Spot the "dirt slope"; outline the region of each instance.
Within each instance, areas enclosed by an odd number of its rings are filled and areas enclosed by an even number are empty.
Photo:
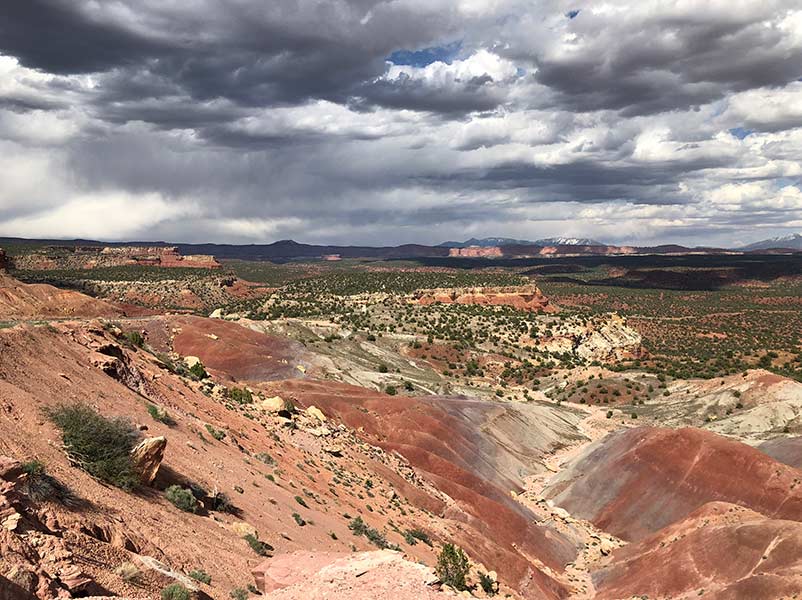
[[[615,432],[589,447],[562,472],[551,480],[545,494],[573,515],[590,521],[600,528],[626,540],[637,541],[665,526],[683,518],[707,502],[724,501],[748,507],[772,518],[802,520],[802,472],[778,462],[757,449],[703,430],[688,428],[676,430],[644,427]]]
[[[802,437],[787,437],[785,438],[779,438],[762,443],[756,447],[780,462],[802,470]]]
[[[161,368],[150,353],[121,347],[123,359],[120,368],[107,368],[119,359],[107,354],[118,341],[98,324],[64,323],[49,327],[21,326],[0,330],[0,453],[22,461],[38,459],[82,501],[76,509],[53,502],[20,504],[24,524],[4,542],[0,541],[0,572],[29,572],[41,598],[51,598],[64,584],[66,574],[76,569],[105,591],[135,597],[155,597],[166,579],[147,567],[141,584],[131,585],[113,573],[121,563],[155,559],[182,573],[201,568],[212,576],[212,585],[205,590],[214,598],[228,598],[230,589],[251,583],[250,570],[261,561],[241,537],[251,530],[281,553],[298,550],[347,551],[351,544],[363,551],[372,548],[366,537],[356,537],[347,529],[350,518],[358,515],[405,551],[411,559],[432,562],[434,550],[425,544],[409,545],[396,529],[421,528],[437,540],[451,537],[438,516],[446,506],[440,493],[415,475],[403,461],[363,443],[346,430],[320,431],[318,420],[302,413],[293,418],[294,428],[285,427],[285,420],[251,407],[231,406],[202,392],[201,383],[187,381]],[[124,415],[139,423],[144,435],[164,435],[169,443],[155,488],[131,494],[102,484],[70,465],[60,447],[58,433],[43,415],[43,409],[62,401],[86,402],[107,416]],[[184,513],[168,503],[161,492],[169,484],[190,482],[228,494],[238,514],[208,511],[197,514]],[[148,402],[166,409],[176,424],[168,426],[148,416]],[[221,440],[213,439],[206,425],[224,434]],[[322,449],[337,445],[336,456]],[[292,515],[296,512],[305,522],[300,526]]]
[[[748,509],[731,504],[715,502],[706,504],[681,521],[662,529],[638,543],[626,546],[616,551],[610,564],[594,574],[598,600],[611,600],[634,597],[685,599],[702,597],[718,600],[797,598],[802,586],[802,522],[771,519]]]
[[[38,317],[112,317],[122,315],[122,310],[108,303],[71,290],[64,290],[43,284],[25,284],[0,272],[0,320],[28,319]]]
[[[309,358],[302,345],[288,338],[266,335],[228,321],[191,316],[173,316],[156,318],[137,325],[144,331],[149,343],[161,351],[174,351],[183,356],[197,356],[207,368],[221,376],[241,381],[263,381],[302,376],[307,369]]]
[[[522,477],[536,470],[546,450],[578,436],[570,421],[580,419],[572,412],[547,414],[534,405],[506,405],[460,398],[391,396],[342,384],[298,380],[279,383],[270,388],[304,405],[315,405],[360,432],[372,443],[403,456],[421,473],[433,482],[454,501],[444,516],[464,523],[457,540],[487,565],[494,565],[501,578],[523,592],[553,594],[554,584],[532,567],[559,572],[577,555],[575,543],[540,522],[535,515],[511,497],[510,491],[521,489]]]

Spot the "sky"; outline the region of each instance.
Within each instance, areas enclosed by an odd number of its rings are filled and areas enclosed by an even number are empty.
[[[674,243],[731,246],[802,231],[802,0],[552,0],[27,0],[2,3],[0,18],[0,236],[197,242],[266,243],[286,238],[309,243],[366,244],[430,243],[490,236],[532,239],[555,236],[579,236],[626,244]]]

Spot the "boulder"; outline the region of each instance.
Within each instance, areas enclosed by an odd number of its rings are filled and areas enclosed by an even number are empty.
[[[306,409],[307,414],[317,419],[322,422],[324,422],[327,420],[325,416],[322,411],[313,405]]]
[[[161,463],[163,459],[167,441],[164,436],[146,438],[141,442],[132,450],[131,455],[134,469],[139,475],[141,483],[145,485],[150,485],[154,480],[158,472]]]
[[[258,403],[258,407],[267,412],[276,413],[280,412],[284,409],[285,403],[284,399],[279,396],[275,396],[266,399]]]

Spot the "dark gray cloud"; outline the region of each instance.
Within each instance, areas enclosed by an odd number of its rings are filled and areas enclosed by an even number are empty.
[[[777,230],[802,229],[801,155],[802,151],[802,11],[778,0],[732,4],[719,0],[672,4],[611,0],[576,6],[564,1],[503,0],[485,5],[474,0],[280,0],[274,2],[202,0],[168,3],[148,1],[29,0],[0,7],[0,162],[5,178],[0,194],[0,232],[10,235],[65,235],[227,241],[262,241],[286,237],[344,243],[433,242],[467,233],[525,238],[564,234],[650,242],[708,235],[714,240],[761,226]],[[730,130],[753,132],[738,139]]]

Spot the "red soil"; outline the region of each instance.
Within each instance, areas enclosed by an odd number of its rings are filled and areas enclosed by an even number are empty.
[[[252,527],[279,552],[306,550],[345,552],[352,543],[360,550],[372,549],[366,538],[351,535],[345,514],[360,515],[370,526],[385,531],[389,541],[400,545],[411,559],[433,563],[433,550],[420,543],[411,548],[400,534],[388,528],[390,518],[399,529],[421,528],[437,540],[452,538],[440,519],[424,511],[444,511],[438,495],[404,477],[398,460],[358,442],[348,432],[336,431],[322,438],[308,433],[317,420],[302,414],[296,417],[297,429],[288,430],[278,417],[263,414],[253,408],[227,409],[222,402],[202,393],[200,384],[186,381],[159,367],[150,353],[116,347],[125,356],[126,380],[116,380],[95,364],[114,358],[100,351],[117,342],[99,323],[64,322],[51,327],[20,326],[0,330],[0,453],[23,461],[38,459],[83,502],[80,509],[52,503],[24,507],[25,514],[47,523],[48,530],[27,521],[22,530],[11,534],[0,527],[0,572],[6,574],[14,568],[32,569],[42,585],[49,580],[47,568],[76,568],[112,594],[140,598],[156,598],[165,581],[147,571],[140,586],[128,584],[113,572],[123,562],[137,562],[140,555],[153,557],[184,573],[200,568],[212,575],[212,587],[203,587],[214,599],[228,599],[230,589],[250,583],[250,570],[262,561],[242,539],[242,527]],[[131,494],[102,484],[68,463],[56,431],[42,410],[59,402],[85,402],[108,416],[122,415],[147,428],[146,435],[163,435],[169,440],[156,487]],[[220,512],[193,514],[182,512],[166,501],[161,491],[169,484],[190,482],[226,493],[241,512],[236,516]],[[148,416],[148,402],[166,409],[176,423],[168,427]],[[342,457],[332,457],[321,448],[334,442],[342,447]],[[226,433],[223,440],[212,439],[205,428],[206,423]],[[372,498],[359,493],[367,479],[372,480]],[[296,511],[310,522],[300,527],[291,515]],[[265,464],[257,455],[267,452],[276,464]],[[303,495],[309,507],[301,506],[294,497]],[[50,599],[56,596],[43,592],[38,597]]]
[[[671,523],[683,518],[707,502],[722,501],[745,506],[772,518],[802,520],[802,473],[745,444],[703,430],[687,428],[677,430],[644,427],[615,432],[593,445],[572,465],[555,479],[547,493],[555,502],[575,516],[589,520],[602,529],[624,539],[637,541]]]
[[[197,356],[208,369],[240,381],[263,381],[303,376],[298,366],[306,367],[305,351],[302,345],[289,339],[271,336],[251,330],[236,323],[218,319],[209,319],[192,316],[176,316],[156,319],[145,324],[144,328],[148,342],[162,350],[173,350],[183,356]]]
[[[460,521],[462,525],[456,539],[479,560],[497,570],[502,579],[528,597],[563,597],[565,590],[532,564],[531,558],[536,558],[558,572],[577,554],[573,544],[549,527],[537,522],[537,517],[510,497],[509,490],[521,488],[519,478],[505,468],[506,449],[480,427],[482,419],[471,413],[472,422],[458,413],[468,410],[499,410],[498,404],[456,398],[387,396],[376,392],[343,384],[295,380],[281,383],[278,389],[304,406],[315,405],[352,428],[357,429],[371,442],[391,452],[397,452],[457,503],[445,512],[446,518]]]
[[[122,316],[122,310],[104,301],[95,299],[75,291],[59,289],[49,285],[41,284],[25,284],[0,273],[0,319],[21,319],[37,317],[69,317],[86,316],[109,317]]]
[[[598,600],[611,600],[630,597],[669,598],[703,597],[719,600],[786,598],[796,597],[802,587],[802,522],[772,519],[742,507],[720,501],[706,504],[681,521],[665,528],[637,543],[626,546],[615,552],[611,564],[593,575]]]

